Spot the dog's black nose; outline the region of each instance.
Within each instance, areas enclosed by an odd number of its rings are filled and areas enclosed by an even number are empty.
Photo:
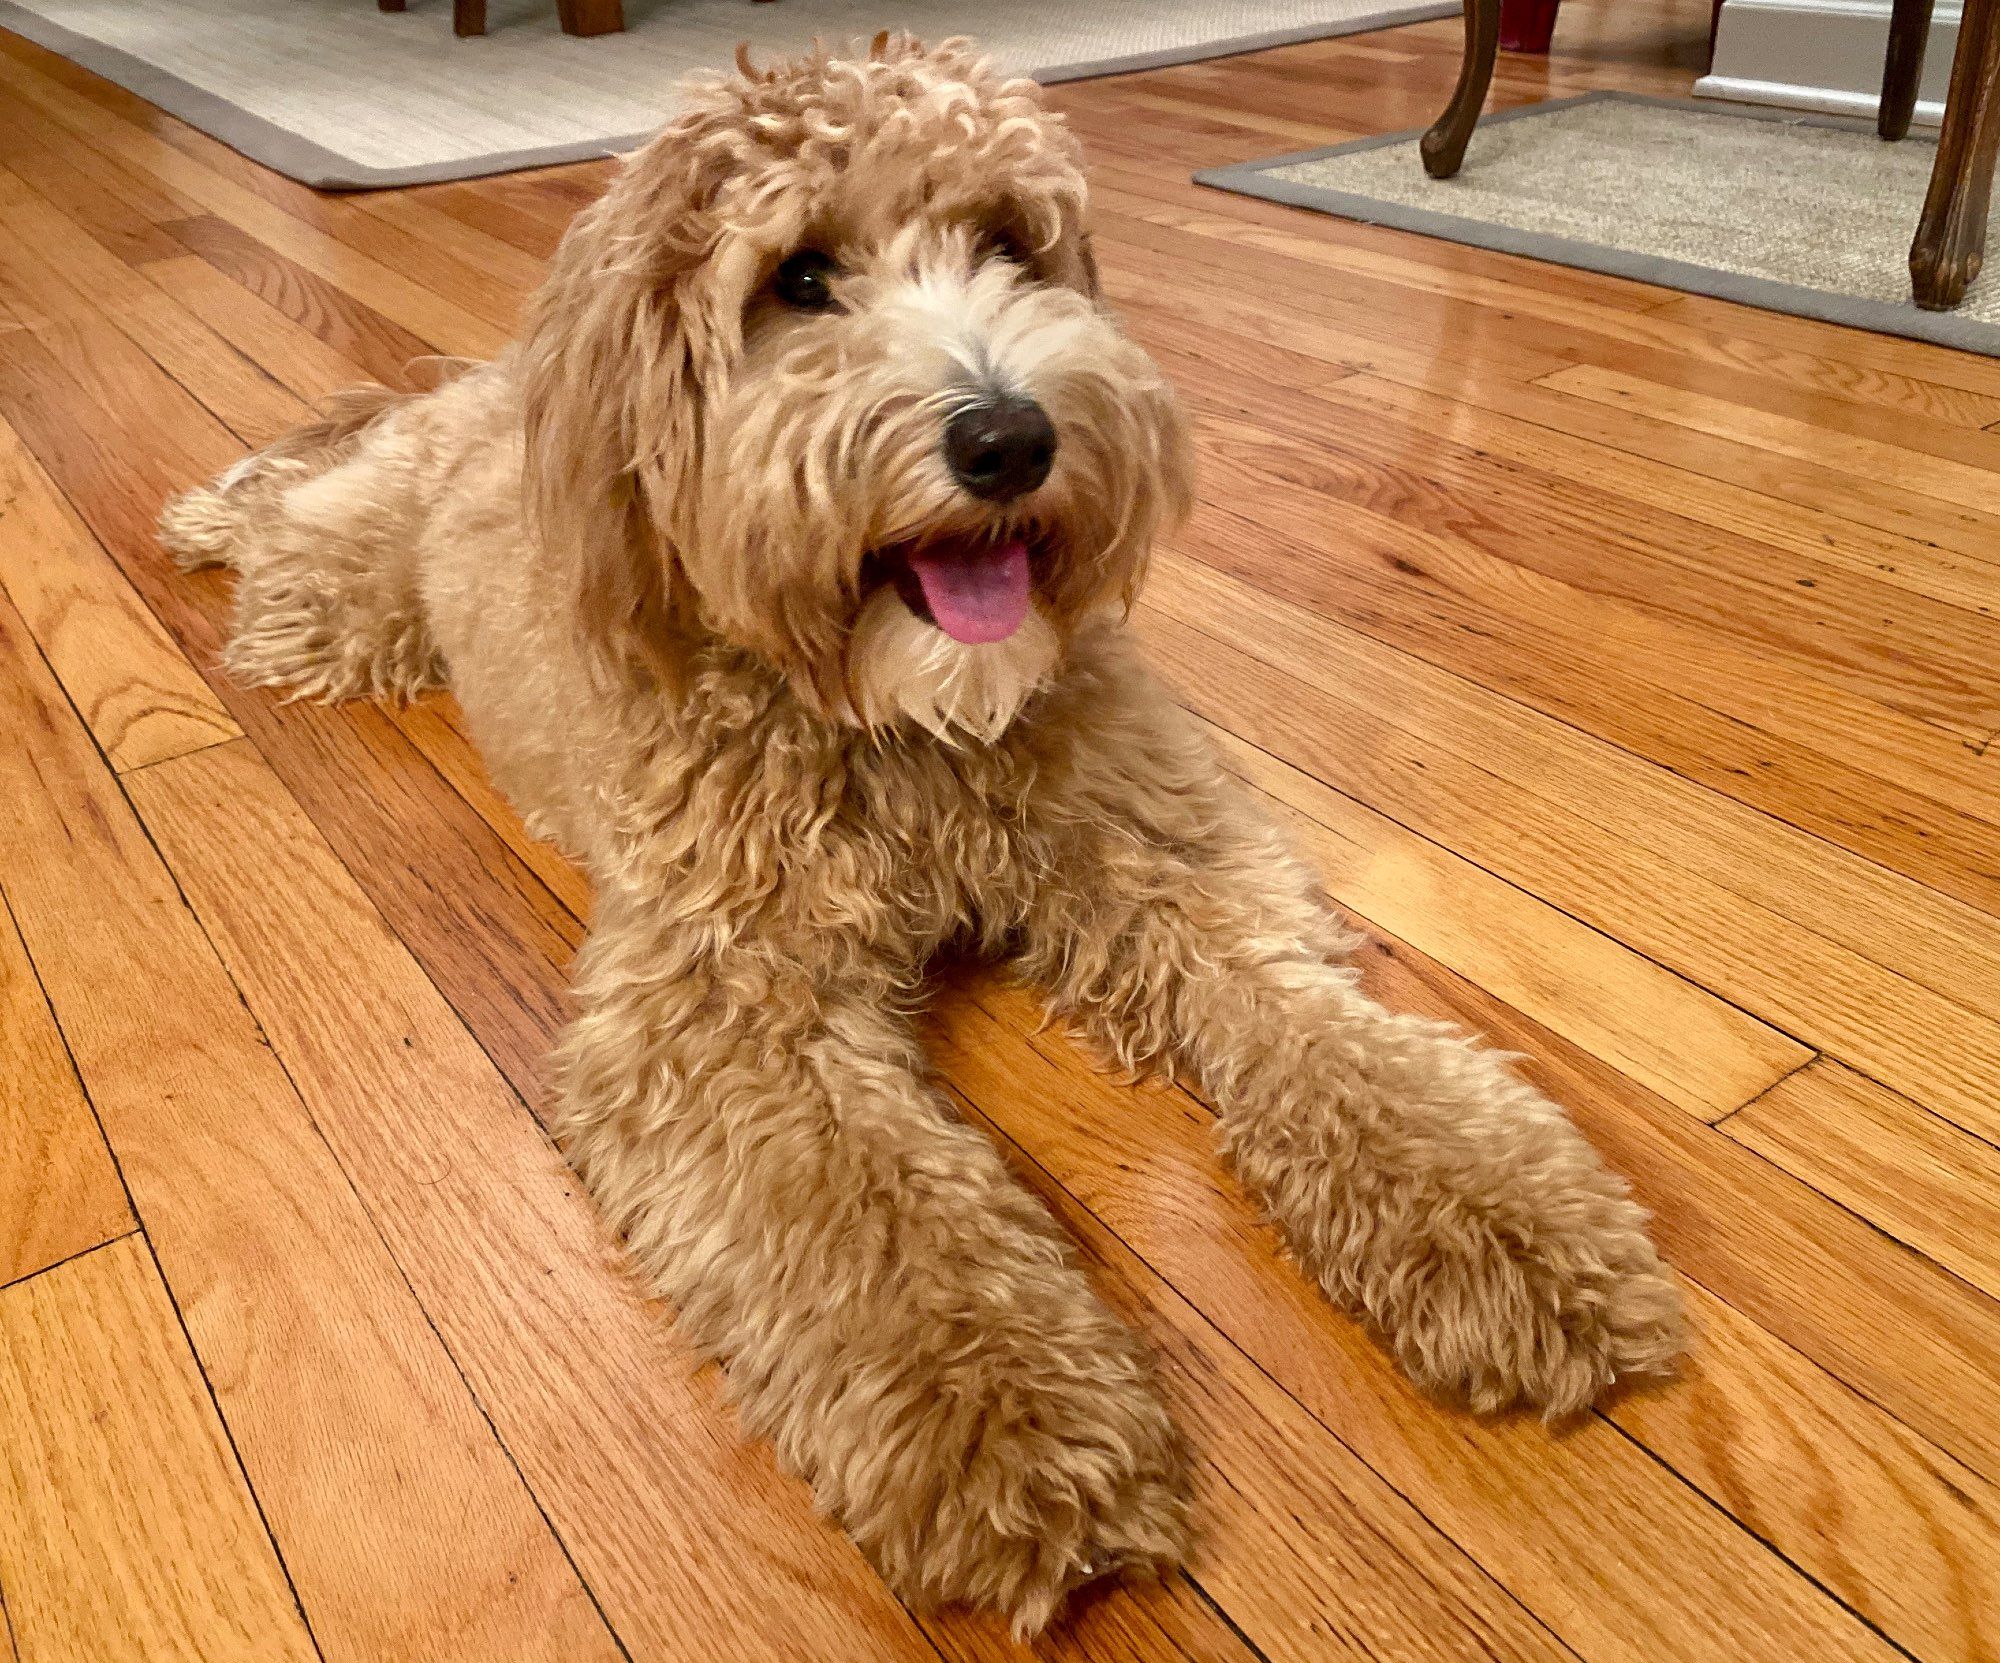
[[[971,495],[990,501],[1006,501],[1027,494],[1042,484],[1051,470],[1057,444],[1054,427],[1039,403],[1019,395],[1007,395],[971,405],[954,415],[945,428],[944,453],[955,480]]]

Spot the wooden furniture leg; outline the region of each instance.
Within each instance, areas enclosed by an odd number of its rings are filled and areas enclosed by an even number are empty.
[[[383,12],[403,12],[406,7],[406,0],[378,0],[378,9]]]
[[[1938,150],[1923,212],[1909,257],[1916,305],[1929,310],[1955,309],[1982,266],[1996,150],[2000,150],[2000,5],[1994,0],[1965,0]]]
[[[1500,0],[1498,40],[1501,49],[1533,54],[1545,54],[1549,51],[1560,0]]]
[[[1933,10],[1933,0],[1892,0],[1892,17],[1878,113],[1878,132],[1884,140],[1900,140],[1907,134],[1917,97]]]
[[[1433,178],[1449,178],[1457,172],[1489,89],[1497,51],[1501,0],[1464,0],[1465,50],[1458,81],[1447,107],[1420,141],[1420,151],[1425,169]]]
[[[557,0],[560,23],[564,32],[579,36],[592,36],[624,30],[621,0]]]
[[[486,33],[486,0],[454,0],[453,15],[454,34],[460,37],[478,36]]]

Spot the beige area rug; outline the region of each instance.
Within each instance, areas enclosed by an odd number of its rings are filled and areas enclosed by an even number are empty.
[[[1481,121],[1457,178],[1434,182],[1423,172],[1414,132],[1197,173],[1198,182],[1263,198],[1756,305],[2000,356],[2000,272],[1980,280],[1956,313],[1921,312],[1910,299],[1907,257],[1936,151],[1929,139],[1883,143],[1870,126],[1618,94],[1598,94],[1519,108]]]
[[[363,188],[467,177],[629,150],[673,113],[673,85],[691,69],[728,67],[738,42],[747,41],[759,59],[797,49],[817,37],[839,42],[898,27],[928,39],[974,34],[1010,69],[1053,81],[1156,66],[1456,14],[1457,0],[923,0],[625,0],[626,32],[581,40],[560,33],[553,0],[490,0],[488,34],[460,41],[450,31],[451,0],[411,0],[405,13],[381,13],[373,0],[0,0],[0,24],[124,86],[266,165],[317,187]]]

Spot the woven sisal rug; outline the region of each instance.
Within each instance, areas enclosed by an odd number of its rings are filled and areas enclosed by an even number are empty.
[[[1254,196],[1784,311],[2000,356],[2000,273],[1980,280],[1956,313],[1924,313],[1910,299],[1907,257],[1936,149],[1928,138],[1885,143],[1868,126],[1612,93],[1528,106],[1481,120],[1457,178],[1434,182],[1423,172],[1414,131],[1198,173],[1199,182]]]
[[[381,14],[373,0],[0,0],[0,24],[62,54],[292,177],[327,188],[360,188],[463,178],[630,149],[673,112],[673,84],[692,69],[727,67],[740,41],[761,61],[811,42],[864,39],[882,28],[906,29],[927,40],[973,34],[1009,68],[1051,81],[1161,65],[1456,14],[1457,0],[947,0],[625,0],[626,32],[580,40],[559,32],[553,0],[491,0],[487,35],[459,41],[451,32],[449,0],[413,0],[404,14]]]

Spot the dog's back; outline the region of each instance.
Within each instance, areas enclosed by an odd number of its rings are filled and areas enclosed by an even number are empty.
[[[446,374],[436,387],[414,393],[367,385],[326,399],[318,416],[212,480],[173,499],[161,515],[160,540],[186,570],[226,564],[239,574],[235,625],[223,662],[237,679],[319,697],[410,696],[440,682],[442,673],[417,592],[417,548],[436,485],[438,432],[482,367],[458,360],[439,360]]]

